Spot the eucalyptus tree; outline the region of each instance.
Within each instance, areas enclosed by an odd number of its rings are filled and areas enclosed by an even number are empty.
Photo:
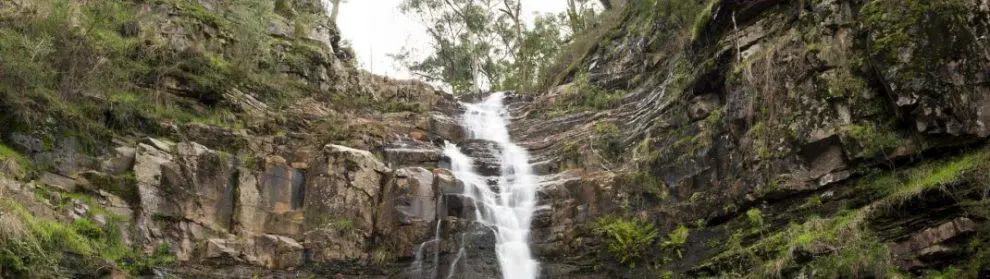
[[[454,93],[463,93],[478,90],[524,90],[531,88],[543,68],[542,64],[556,54],[562,44],[561,19],[558,15],[539,16],[532,25],[526,23],[522,17],[523,6],[520,0],[405,0],[399,8],[405,13],[414,16],[422,21],[431,40],[429,55],[422,59],[414,59],[408,49],[392,56],[409,68],[410,72],[428,81],[447,84]]]

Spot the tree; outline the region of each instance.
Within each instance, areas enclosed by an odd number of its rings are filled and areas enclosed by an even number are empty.
[[[575,33],[583,32],[587,26],[589,26],[595,17],[595,12],[593,4],[591,0],[567,0],[567,10],[566,12],[570,29]],[[602,5],[610,5],[608,0],[602,0]]]
[[[327,7],[332,5],[332,9],[330,11],[330,21],[335,24],[339,13],[339,8],[341,3],[346,3],[346,0],[342,1],[343,0],[323,0],[323,4]]]
[[[455,94],[479,90],[524,90],[532,88],[539,73],[545,69],[541,64],[552,59],[562,44],[561,20],[559,15],[541,15],[531,26],[522,19],[523,6],[520,0],[405,0],[400,8],[405,13],[415,16],[423,22],[432,41],[430,53],[425,59],[413,59],[408,49],[391,56],[406,66],[414,74],[429,81],[446,84]]]

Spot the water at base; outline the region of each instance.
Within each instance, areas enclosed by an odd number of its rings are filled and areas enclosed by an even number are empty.
[[[503,104],[504,94],[494,93],[483,101],[475,104],[465,104],[466,110],[460,121],[468,137],[474,139],[488,140],[498,144],[498,150],[492,150],[501,160],[501,170],[496,189],[492,189],[486,178],[476,172],[474,168],[474,159],[462,153],[456,145],[447,143],[444,149],[444,155],[450,158],[453,174],[464,184],[464,196],[475,202],[475,220],[483,225],[493,228],[496,238],[496,253],[504,279],[529,279],[536,278],[539,271],[539,264],[532,256],[528,243],[531,222],[536,206],[537,187],[529,160],[529,154],[525,149],[511,142],[508,130],[508,113]]]

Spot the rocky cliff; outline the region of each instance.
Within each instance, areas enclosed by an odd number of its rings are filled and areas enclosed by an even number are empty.
[[[615,1],[594,29],[576,37],[545,81],[545,91],[511,94],[512,137],[533,153],[535,171],[542,176],[539,199],[548,209],[536,212],[531,244],[547,278],[768,277],[897,277],[926,276],[986,277],[989,234],[985,198],[990,188],[990,152],[985,145],[990,129],[990,93],[988,89],[990,2],[978,0],[850,0],[654,1]],[[456,120],[462,109],[452,97],[421,83],[376,77],[354,68],[352,55],[316,0],[242,1],[181,0],[127,1],[12,1],[0,3],[0,223],[0,277],[378,277],[419,278],[449,273],[464,278],[499,277],[491,234],[471,221],[470,209],[438,148],[445,141],[455,142],[478,161],[479,172],[498,171],[487,141],[466,140]],[[420,245],[439,236],[438,245]]]
[[[433,172],[421,166],[435,166],[440,156],[428,143],[429,110],[449,96],[421,82],[392,80],[355,69],[353,56],[325,15],[321,1],[7,1],[0,4],[0,30],[3,34],[0,103],[0,158],[3,232],[0,238],[0,277],[225,277],[387,274],[398,258],[407,258],[435,214],[410,210],[406,215],[390,209],[407,207],[433,192]]]
[[[653,278],[658,276],[801,277],[903,277],[940,274],[972,278],[986,276],[986,217],[983,208],[987,186],[986,140],[990,92],[986,82],[990,57],[987,53],[988,2],[982,1],[643,1],[630,3],[623,11],[604,14],[600,32],[578,39],[568,60],[562,61],[560,74],[549,79],[550,91],[519,100],[515,132],[552,172],[570,173],[580,178],[545,189],[552,210],[546,218],[544,238],[536,239],[546,262],[576,264],[580,274]]]

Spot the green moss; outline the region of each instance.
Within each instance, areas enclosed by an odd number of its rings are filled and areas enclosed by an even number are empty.
[[[827,218],[812,216],[800,222],[793,222],[785,228],[767,235],[767,230],[761,230],[759,240],[747,246],[742,240],[756,233],[742,228],[730,237],[725,252],[712,258],[707,266],[725,274],[747,274],[751,277],[792,277],[813,274],[817,277],[832,278],[846,276],[884,278],[902,275],[893,262],[890,250],[868,223],[876,220],[885,209],[892,209],[902,205],[907,201],[934,189],[940,189],[963,182],[978,183],[977,188],[986,187],[985,179],[990,169],[990,151],[980,150],[960,156],[924,164],[903,170],[866,176],[853,186],[853,191],[865,204],[858,208],[841,210]],[[742,218],[743,228],[764,223],[766,217],[758,210],[749,210]],[[966,211],[972,214],[983,214],[985,205],[981,200]],[[801,208],[819,207],[822,202],[818,196],[812,196]],[[979,248],[966,250],[974,258],[987,257],[990,253]],[[979,270],[984,263],[967,261],[964,265]]]
[[[880,128],[872,123],[852,125],[845,128],[846,135],[855,141],[860,146],[860,152],[853,155],[856,157],[863,157],[870,158],[878,156],[883,156],[897,148],[906,145],[905,140],[899,135],[892,131]]]
[[[609,160],[615,160],[625,152],[625,147],[622,140],[622,135],[619,130],[618,126],[613,123],[600,122],[595,125],[596,136],[595,147],[601,151],[603,157]]]
[[[886,244],[879,241],[873,233],[866,229],[863,223],[865,210],[842,212],[831,218],[826,219],[813,217],[801,224],[792,224],[780,231],[762,238],[754,244],[747,246],[741,244],[742,234],[735,234],[730,240],[729,250],[713,258],[713,262],[729,263],[726,270],[720,270],[725,274],[748,274],[748,278],[781,277],[793,277],[795,272],[807,275],[813,274],[825,278],[835,278],[848,275],[883,278],[897,272]],[[809,255],[813,258],[807,262],[798,262],[798,255]]]
[[[889,61],[895,61],[902,48],[917,41],[919,35],[928,34],[925,28],[930,28],[939,32],[949,32],[966,25],[965,19],[962,15],[967,14],[968,8],[965,1],[959,0],[930,1],[922,0],[882,0],[880,1],[872,1],[862,7],[861,12],[864,26],[874,34],[871,48],[879,56]],[[934,46],[939,47],[940,43]],[[953,46],[944,46],[950,48]]]
[[[749,224],[751,226],[757,231],[761,231],[765,224],[763,212],[757,208],[750,208],[746,213],[746,217]]]
[[[865,80],[861,77],[853,75],[851,72],[845,69],[841,69],[830,72],[830,74],[825,76],[829,96],[834,97],[843,97],[843,96],[855,98],[864,94],[864,92],[869,92],[870,90]]]
[[[658,176],[651,174],[649,169],[644,169],[639,171],[628,172],[620,176],[616,180],[616,184],[622,185],[625,190],[634,193],[644,193],[648,194],[657,200],[663,201],[667,199],[669,195],[669,190],[664,181]]]

